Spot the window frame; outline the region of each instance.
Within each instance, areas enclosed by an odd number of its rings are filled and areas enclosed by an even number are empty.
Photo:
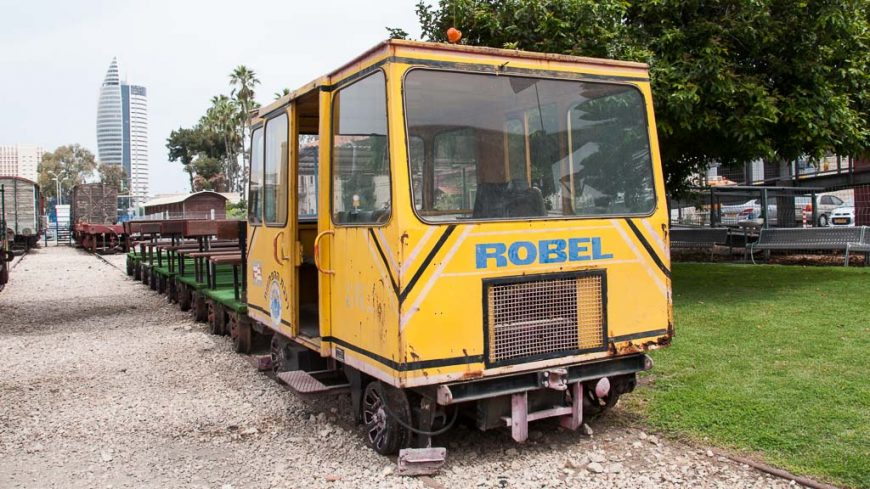
[[[288,186],[290,169],[291,165],[290,158],[290,137],[289,135],[292,131],[290,117],[288,111],[289,106],[284,106],[278,113],[264,120],[263,127],[263,177],[262,186],[263,190],[262,209],[262,223],[265,227],[276,228],[283,228],[287,226],[290,212],[289,207],[290,200],[289,197],[291,189]],[[285,117],[287,126],[286,141],[286,168],[282,175],[282,182],[279,182],[278,188],[285,187],[283,207],[285,207],[285,213],[283,222],[279,222],[269,223],[266,219],[266,166],[267,132],[269,123],[281,117]],[[280,205],[276,208],[280,209]]]
[[[251,226],[264,226],[263,211],[263,201],[262,203],[264,173],[265,167],[265,124],[261,123],[251,129],[250,139],[251,143],[250,151],[251,151],[248,167],[249,174],[247,194],[246,197],[248,201],[246,216],[247,224]],[[254,223],[251,219],[252,214],[250,208],[251,204],[250,181],[251,170],[254,166],[254,133],[257,131],[262,131],[261,146],[262,153],[261,172],[261,178],[259,192],[258,203],[260,204],[259,215],[254,214],[258,221]]]
[[[383,68],[378,67],[370,72],[358,77],[351,75],[336,85],[330,98],[329,133],[329,140],[330,156],[328,164],[329,174],[329,218],[333,228],[362,228],[385,227],[390,224],[393,218],[395,198],[394,191],[393,166],[394,162],[391,154],[392,146],[390,134],[389,95],[389,77]],[[334,190],[335,184],[334,159],[336,154],[335,149],[335,97],[343,90],[369,78],[381,72],[384,79],[384,95],[385,99],[384,112],[386,120],[386,150],[389,160],[387,167],[389,174],[389,184],[390,206],[389,213],[386,219],[382,222],[350,223],[340,223],[335,221],[335,209]]]
[[[660,210],[658,186],[660,178],[656,175],[656,167],[653,149],[648,107],[651,103],[637,84],[629,80],[599,80],[592,78],[596,75],[571,72],[564,72],[564,76],[545,76],[527,73],[486,71],[490,66],[476,65],[467,69],[446,68],[430,65],[416,65],[408,68],[402,75],[401,83],[403,128],[405,135],[405,145],[406,165],[409,171],[407,182],[413,214],[422,224],[433,225],[478,224],[504,222],[551,221],[582,220],[598,220],[620,218],[649,218]],[[419,214],[414,203],[410,148],[408,142],[410,136],[408,119],[406,82],[409,75],[416,71],[480,75],[499,77],[531,78],[537,80],[563,81],[612,86],[623,86],[638,92],[644,102],[642,112],[647,144],[649,149],[652,174],[652,199],[654,204],[648,213],[633,213],[577,215],[507,218],[465,218],[448,221],[431,220]],[[571,111],[576,104],[572,104],[563,116],[569,117]],[[661,163],[659,158],[659,168]]]

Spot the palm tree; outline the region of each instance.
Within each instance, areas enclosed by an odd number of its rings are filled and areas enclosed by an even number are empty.
[[[201,119],[200,124],[203,128],[216,134],[223,140],[225,153],[224,172],[231,189],[240,189],[240,169],[238,161],[238,150],[240,141],[239,134],[239,111],[237,102],[225,95],[220,95],[212,98],[212,105],[207,111],[205,116]]]
[[[276,100],[277,100],[291,93],[290,89],[286,88],[285,87],[282,91],[274,93],[275,99]]]
[[[250,112],[259,106],[254,99],[254,87],[260,83],[256,76],[255,72],[243,65],[238,65],[230,75],[230,83],[233,87],[231,94],[238,106],[238,111],[237,126],[241,141],[244,166],[247,169],[249,161],[249,156],[247,148],[247,138],[250,128]],[[245,182],[242,181],[237,190],[243,191]]]

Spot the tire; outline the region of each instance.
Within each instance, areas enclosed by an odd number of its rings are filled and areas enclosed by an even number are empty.
[[[380,455],[394,455],[402,448],[408,446],[412,433],[398,422],[397,417],[406,425],[410,425],[411,421],[410,407],[407,397],[403,391],[387,385],[379,381],[372,381],[367,384],[364,390],[361,405],[363,423],[365,430],[364,436],[366,444]]]
[[[821,227],[825,227],[829,226],[829,219],[827,214],[821,214],[818,218],[818,225]]]

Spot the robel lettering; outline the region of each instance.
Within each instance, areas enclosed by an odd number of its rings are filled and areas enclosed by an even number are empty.
[[[613,254],[605,252],[601,237],[583,237],[579,238],[541,240],[536,243],[529,241],[517,241],[509,244],[503,243],[485,243],[476,245],[475,254],[476,268],[481,269],[492,267],[501,268],[511,264],[515,266],[525,266],[537,263],[544,264],[555,264],[569,262],[604,260],[613,258]]]

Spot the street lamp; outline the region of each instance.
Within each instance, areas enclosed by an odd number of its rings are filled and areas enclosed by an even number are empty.
[[[52,171],[47,171],[47,173],[53,175],[56,182],[56,196],[57,200],[56,205],[62,205],[61,197],[60,184],[61,179],[59,175],[56,173]]]

